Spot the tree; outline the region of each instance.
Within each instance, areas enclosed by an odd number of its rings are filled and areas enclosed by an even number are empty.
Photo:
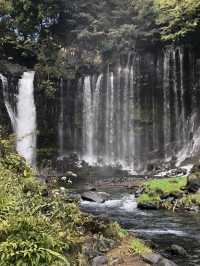
[[[199,31],[200,23],[200,0],[155,0],[155,4],[157,11],[158,17],[157,22],[161,29],[162,39],[172,41],[181,40],[185,38],[190,38]]]

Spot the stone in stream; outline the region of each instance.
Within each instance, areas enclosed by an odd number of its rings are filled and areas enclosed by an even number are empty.
[[[177,266],[177,264],[176,264],[172,261],[165,258],[161,255],[157,253],[151,253],[149,254],[143,255],[142,257],[144,261],[152,265],[157,266]]]
[[[171,253],[176,254],[174,255],[187,256],[187,251],[182,247],[178,245],[174,245],[176,244],[172,245],[171,245],[170,249]]]
[[[81,198],[84,200],[98,203],[103,203],[110,198],[111,195],[105,192],[101,192],[87,191],[89,192],[85,192],[81,194]]]

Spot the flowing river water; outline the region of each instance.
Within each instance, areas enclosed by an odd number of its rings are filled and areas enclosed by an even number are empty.
[[[142,239],[153,242],[160,252],[177,263],[179,266],[200,266],[200,214],[183,212],[185,213],[176,213],[161,210],[155,211],[150,210],[146,211],[137,209],[137,205],[135,197],[123,189],[118,189],[114,189],[107,191],[112,194],[112,198],[104,203],[100,204],[89,202],[81,201],[81,210],[97,215],[106,215],[119,222],[125,228],[129,230]],[[184,247],[188,253],[188,257],[172,256],[167,250],[173,243]]]

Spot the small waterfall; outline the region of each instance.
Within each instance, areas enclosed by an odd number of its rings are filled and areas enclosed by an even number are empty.
[[[6,109],[10,118],[12,127],[14,132],[16,131],[16,115],[12,107],[12,106],[9,101],[8,83],[6,76],[5,78],[1,73],[0,75],[0,79],[2,82],[3,90],[4,104],[5,102]]]
[[[163,103],[164,111],[163,123],[164,127],[163,129],[164,135],[164,140],[165,158],[167,159],[170,155],[169,147],[171,140],[171,129],[170,110],[170,87],[169,89],[170,79],[169,73],[170,69],[170,56],[169,52],[171,52],[167,50],[164,54],[164,64],[163,83],[163,99],[164,105]]]
[[[98,134],[99,134],[98,130],[99,113],[100,112],[99,108],[99,104],[100,96],[99,97],[101,83],[102,75],[99,75],[95,83],[94,81],[90,76],[86,76],[84,79],[83,92],[83,154],[85,159],[91,162],[92,162],[96,161],[97,157],[98,141]]]
[[[61,77],[60,84],[60,113],[58,125],[58,130],[59,146],[59,156],[61,156],[62,157],[64,153],[64,91],[63,80]]]
[[[110,74],[109,70],[109,66],[108,68],[107,77],[107,83],[106,102],[106,130],[105,128],[106,142],[105,146],[106,154],[106,161],[111,164],[114,158],[114,115],[114,77],[112,71]]]
[[[34,87],[33,85],[35,72],[31,71],[32,72],[25,72],[22,77],[19,81],[19,91],[17,99],[17,123],[16,127],[17,145],[16,144],[18,153],[24,157],[30,165],[35,165],[36,161],[36,110],[34,100]]]

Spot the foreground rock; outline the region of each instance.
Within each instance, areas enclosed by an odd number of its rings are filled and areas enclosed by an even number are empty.
[[[99,192],[91,191],[87,191],[89,192],[85,192],[81,194],[81,198],[86,201],[94,202],[99,203],[103,203],[111,197],[111,195],[105,192]]]
[[[177,255],[186,257],[187,255],[187,251],[182,247],[178,245],[174,245],[176,244],[172,245],[171,245],[170,249],[171,253]]]
[[[99,266],[104,264],[108,262],[108,258],[105,256],[99,256],[95,257],[92,261],[92,262],[91,266]]]
[[[177,266],[177,264],[172,261],[165,258],[159,254],[155,253],[151,253],[151,254],[144,255],[142,256],[143,260],[151,265],[158,266]]]
[[[200,178],[199,173],[193,173],[188,176],[186,190],[187,188],[188,192],[190,192],[194,193],[199,191],[200,189]]]

